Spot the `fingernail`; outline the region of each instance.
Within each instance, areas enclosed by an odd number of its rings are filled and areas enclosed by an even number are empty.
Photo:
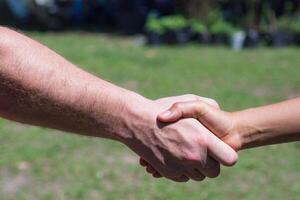
[[[168,110],[169,111],[165,111],[165,112],[161,114],[161,117],[166,118],[171,116],[172,112]]]

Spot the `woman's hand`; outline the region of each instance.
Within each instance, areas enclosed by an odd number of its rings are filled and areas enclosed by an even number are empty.
[[[196,119],[223,141],[229,145],[237,151],[241,149],[241,139],[237,122],[234,112],[227,112],[223,111],[218,107],[212,105],[206,102],[201,100],[185,102],[179,102],[172,105],[172,107],[158,116],[158,120],[165,123],[172,123],[177,121],[183,118],[194,118]]]

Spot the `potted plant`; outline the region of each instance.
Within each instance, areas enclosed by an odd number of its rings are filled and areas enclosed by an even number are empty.
[[[294,20],[291,24],[290,29],[294,36],[294,42],[298,45],[300,45],[300,19],[298,19]]]
[[[244,43],[246,36],[245,32],[241,30],[239,31],[235,31],[230,38],[230,44],[231,48],[235,50],[239,50],[243,48],[244,47]]]
[[[257,47],[259,45],[261,37],[260,38],[260,33],[256,30],[252,28],[248,28],[250,29],[247,29],[245,33],[246,33],[246,34],[244,42],[243,47],[251,48],[253,47]]]
[[[150,45],[158,45],[162,43],[163,41],[163,37],[164,29],[162,25],[161,20],[154,16],[149,16],[146,23],[146,33],[147,43]]]
[[[186,43],[190,41],[191,34],[191,30],[187,23],[186,19],[182,16],[178,15],[176,16],[168,16],[164,17],[161,19],[162,25],[165,31],[164,32],[164,39],[167,44],[182,44]]]
[[[190,25],[192,32],[192,38],[193,40],[203,44],[208,44],[210,41],[210,37],[208,32],[206,26],[197,20],[192,20],[190,21]]]
[[[210,28],[210,32],[212,36],[212,42],[216,44],[223,44],[228,45],[230,42],[231,37],[236,31],[236,29],[231,24],[227,22],[222,19],[220,19],[213,23]]]
[[[134,34],[141,33],[143,30],[145,22],[147,17],[147,12],[146,14],[144,4],[140,3],[138,3],[138,0],[125,1],[125,0],[117,0],[113,1],[105,1],[110,3],[112,5],[112,9],[114,9],[113,15],[116,21],[117,26],[121,33],[128,35],[132,35]]]
[[[290,31],[291,27],[291,21],[289,18],[283,17],[279,19],[278,19],[275,24],[275,29],[274,27],[272,32],[271,30],[269,34],[269,39],[268,44],[275,47],[280,47],[289,45],[293,43],[294,38],[292,32]]]

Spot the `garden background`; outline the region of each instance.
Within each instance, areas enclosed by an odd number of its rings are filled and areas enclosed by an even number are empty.
[[[207,96],[218,100],[223,109],[230,111],[267,104],[299,96],[300,92],[300,63],[299,48],[295,42],[273,45],[261,35],[277,32],[281,20],[287,22],[288,34],[297,35],[295,30],[298,10],[297,1],[287,1],[284,12],[277,13],[270,1],[243,1],[255,3],[265,2],[263,8],[269,13],[250,23],[234,21],[239,17],[230,18],[226,8],[226,3],[234,3],[234,1],[219,1],[214,4],[204,4],[197,8],[205,10],[207,14],[199,16],[190,8],[196,8],[190,4],[183,4],[179,1],[156,1],[167,3],[162,13],[162,7],[157,4],[149,4],[150,8],[141,29],[130,33],[123,29],[114,17],[105,19],[113,21],[106,26],[88,20],[83,12],[75,21],[67,14],[63,17],[52,14],[64,24],[63,28],[44,24],[42,19],[31,13],[25,18],[21,18],[7,8],[11,8],[3,0],[0,12],[0,24],[14,27],[51,48],[82,68],[116,84],[134,91],[153,99],[190,93],[202,96]],[[67,134],[57,131],[23,125],[0,119],[0,198],[4,200],[51,199],[133,199],[248,199],[276,199],[297,200],[300,195],[300,161],[298,157],[300,150],[299,142],[241,151],[239,161],[233,168],[224,168],[220,177],[213,180],[208,179],[203,182],[175,183],[162,179],[158,180],[151,178],[138,164],[138,157],[124,146],[116,142]],[[235,51],[230,48],[231,34],[225,43],[214,43],[211,38],[205,43],[191,37],[188,42],[165,42],[146,45],[149,32],[147,24],[149,17],[155,30],[165,30],[165,23],[177,28],[184,21],[184,27],[189,26],[203,27],[211,35],[209,24],[210,19],[216,19],[211,24],[223,24],[226,30],[241,30],[246,33],[250,30],[256,31],[260,39],[256,45]],[[123,13],[134,13],[134,9],[128,5]],[[137,3],[144,3],[149,1],[127,1]],[[63,1],[53,5],[67,5]],[[239,19],[248,17],[243,15]],[[161,22],[162,18],[168,22]]]

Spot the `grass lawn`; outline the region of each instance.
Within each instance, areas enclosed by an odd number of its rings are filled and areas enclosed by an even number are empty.
[[[93,139],[62,133],[57,131],[25,126],[0,119],[0,200],[40,199],[45,200],[114,199],[146,200],[185,199],[228,199],[232,200],[247,199],[280,199],[290,200],[300,198],[300,143],[294,143],[249,150],[240,153],[240,161],[232,168],[224,168],[221,176],[214,180],[207,180],[201,183],[191,182],[184,184],[173,183],[164,179],[155,180],[148,176],[137,164],[138,158],[123,145],[107,140]],[[77,34],[72,33],[54,34],[30,33],[31,36],[49,46],[79,66],[105,79],[154,99],[167,96],[192,93],[217,99],[225,110],[235,110],[274,102],[293,97],[300,96],[300,49],[295,48],[277,49],[259,49],[236,52],[221,47],[215,48],[198,46],[150,48],[135,45],[130,39],[122,39],[103,35]]]

